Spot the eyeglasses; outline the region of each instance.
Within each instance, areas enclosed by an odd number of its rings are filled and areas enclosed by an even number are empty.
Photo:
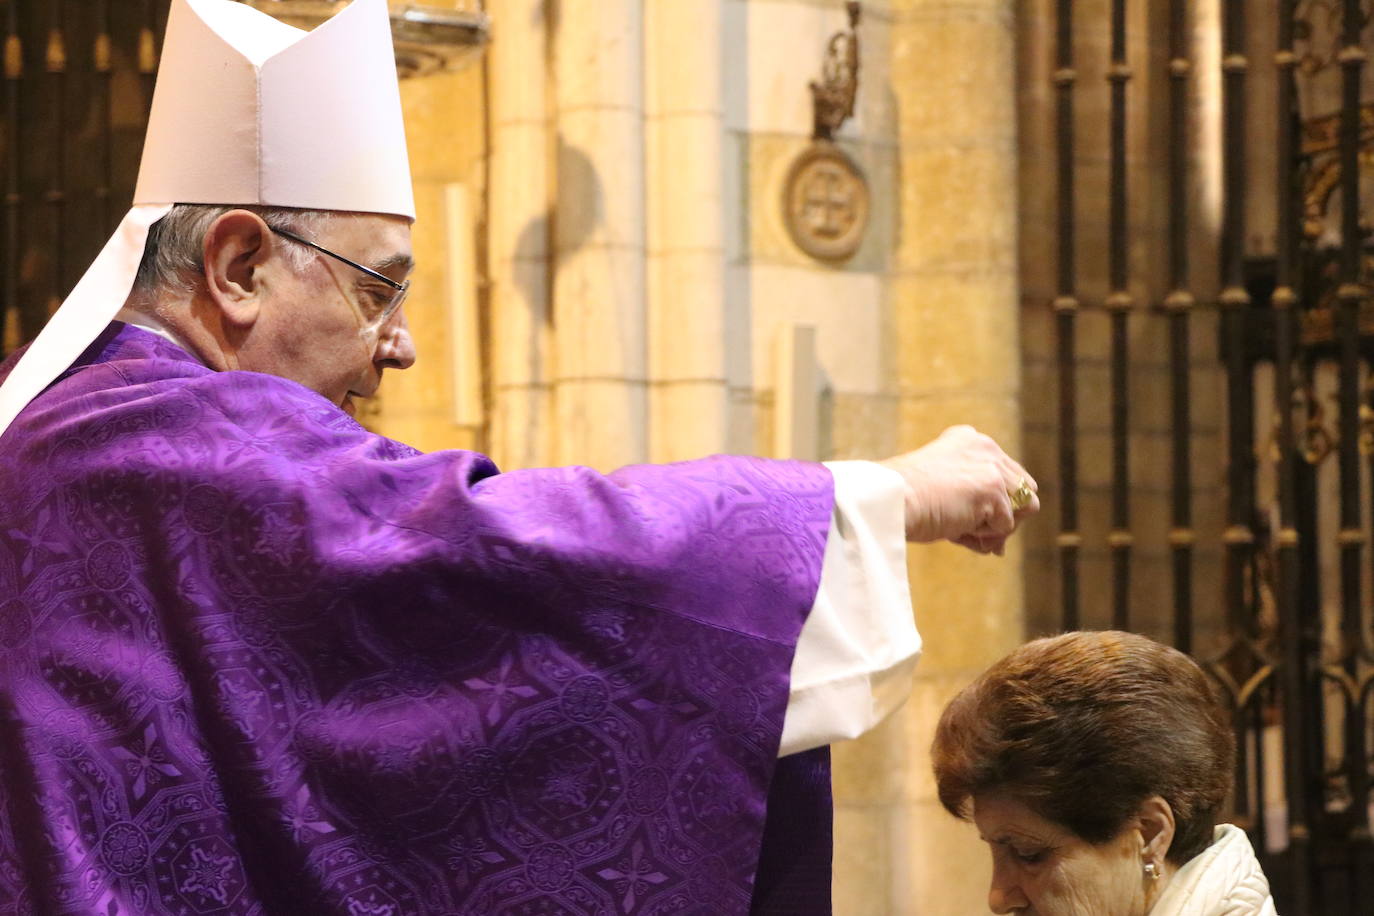
[[[379,317],[370,322],[370,327],[381,328],[390,320],[406,299],[410,284],[408,280],[404,282],[398,282],[371,268],[365,266],[288,231],[275,227],[269,227],[275,233],[337,260],[392,288],[394,292],[391,298],[384,307]]]

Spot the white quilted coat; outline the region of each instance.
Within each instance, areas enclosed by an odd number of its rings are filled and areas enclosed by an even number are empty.
[[[1276,916],[1275,906],[1267,882],[1244,831],[1232,825],[1217,826],[1212,844],[1178,870],[1150,911],[1148,916]]]

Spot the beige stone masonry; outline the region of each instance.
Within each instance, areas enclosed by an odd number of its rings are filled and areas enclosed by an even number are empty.
[[[537,467],[551,462],[552,346],[549,272],[552,195],[547,75],[548,37],[543,0],[489,0],[488,10],[501,31],[488,49],[489,111],[491,141],[487,239],[490,281],[490,454],[502,468]]]
[[[888,85],[896,106],[899,207],[895,242],[886,289],[894,345],[899,449],[916,447],[953,423],[972,423],[1017,455],[1020,447],[1021,387],[1018,323],[1014,4],[1011,0],[893,0]],[[947,544],[912,548],[909,555],[913,599],[925,647],[911,700],[892,720],[866,737],[835,749],[836,849],[835,911],[859,914],[958,916],[985,911],[990,857],[973,828],[944,812],[935,796],[928,751],[938,715],[948,699],[980,670],[1021,641],[1023,631],[1022,544],[1014,540],[1005,558],[981,557]]]
[[[605,471],[648,458],[645,226],[644,9],[640,0],[599,0],[594,4],[564,5],[553,30],[557,136],[557,205],[554,226],[553,322],[554,326],[555,463],[586,464]]]
[[[726,333],[725,226],[723,89],[723,0],[645,0],[646,73],[647,223],[649,422],[649,454],[653,461],[683,460],[730,450],[727,347],[740,344]]]

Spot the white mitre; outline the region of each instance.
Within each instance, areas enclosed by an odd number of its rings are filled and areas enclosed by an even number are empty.
[[[0,435],[32,399],[71,365],[113,319],[131,292],[150,227],[177,203],[253,205],[391,214],[414,219],[415,211],[386,0],[357,0],[310,33],[290,26],[234,0],[173,0],[133,205],[111,239],[0,388]]]

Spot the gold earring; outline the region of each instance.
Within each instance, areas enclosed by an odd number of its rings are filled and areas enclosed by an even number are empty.
[[[1154,862],[1146,862],[1143,867],[1145,877],[1153,881],[1158,880],[1161,876],[1159,869]]]

